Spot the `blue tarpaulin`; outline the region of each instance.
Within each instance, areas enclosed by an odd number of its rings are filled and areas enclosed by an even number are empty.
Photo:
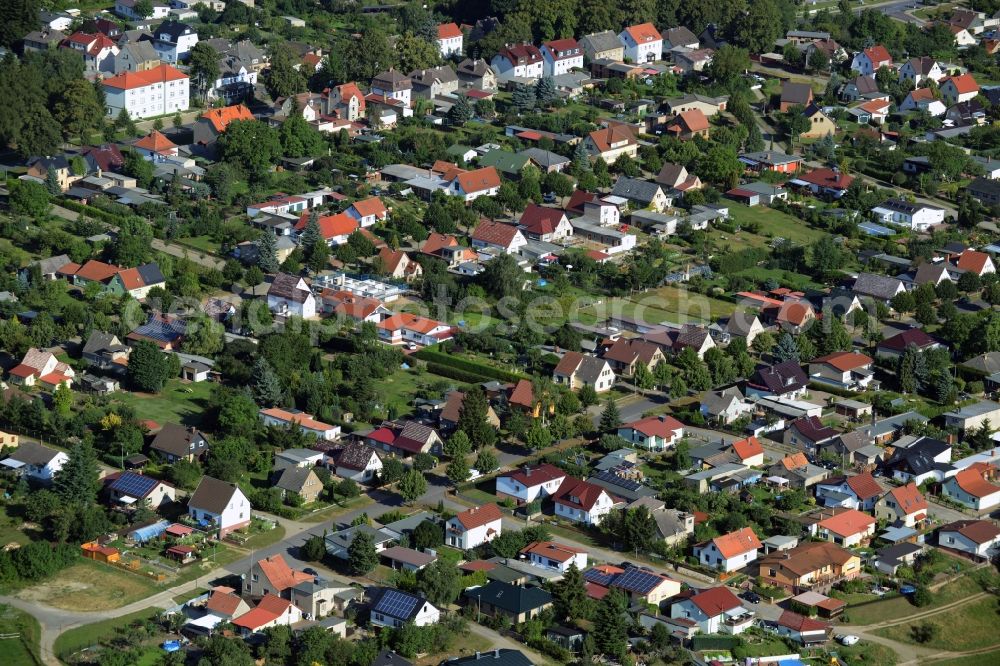
[[[132,531],[128,534],[129,538],[137,542],[144,543],[160,536],[171,524],[169,521],[163,520],[151,525],[146,526]]]

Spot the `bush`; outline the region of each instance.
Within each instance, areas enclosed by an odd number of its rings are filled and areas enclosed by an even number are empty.
[[[428,362],[428,368],[432,365],[443,366],[487,378],[514,382],[525,378],[523,375],[505,370],[494,366],[459,357],[440,351],[425,348],[412,355],[418,358]]]

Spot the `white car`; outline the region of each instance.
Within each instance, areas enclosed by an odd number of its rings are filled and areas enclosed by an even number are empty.
[[[860,641],[859,637],[855,635],[837,635],[836,640],[840,643],[845,646],[852,646],[856,644]]]

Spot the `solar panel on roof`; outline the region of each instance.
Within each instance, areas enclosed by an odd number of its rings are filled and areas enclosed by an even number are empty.
[[[418,598],[395,590],[387,590],[381,598],[375,608],[376,611],[390,616],[395,618],[406,619],[410,617],[418,603],[422,600]]]
[[[614,574],[605,573],[595,569],[592,569],[585,572],[584,575],[585,580],[603,586],[608,586],[614,579]]]
[[[130,473],[123,475],[112,484],[112,487],[123,494],[140,498],[144,496],[154,488],[158,482],[156,479],[142,475]]]
[[[655,588],[661,581],[660,577],[650,572],[635,568],[631,568],[619,576],[614,582],[614,586],[623,588],[627,590],[641,592],[647,592]]]
[[[608,471],[604,471],[596,474],[594,478],[620,487],[629,490],[634,491],[642,487],[642,484],[633,480],[623,478]]]

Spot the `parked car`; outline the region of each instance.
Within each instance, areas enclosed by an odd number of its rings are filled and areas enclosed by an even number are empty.
[[[762,599],[760,595],[755,592],[751,590],[747,590],[739,596],[745,600],[752,604],[759,604]]]
[[[836,640],[840,643],[845,646],[852,646],[856,644],[861,640],[857,635],[842,634],[836,636]]]

